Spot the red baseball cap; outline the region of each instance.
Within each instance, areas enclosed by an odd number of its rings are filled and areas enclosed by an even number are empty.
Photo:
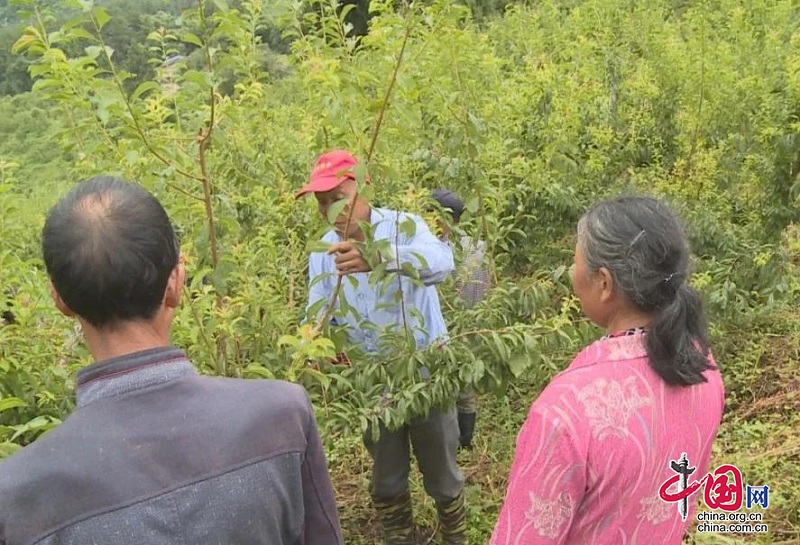
[[[343,182],[347,180],[356,178],[354,168],[358,164],[358,160],[354,156],[348,152],[343,150],[333,150],[322,155],[317,159],[311,173],[309,180],[305,186],[296,194],[295,198],[299,198],[308,193],[326,192],[335,188]],[[369,175],[367,174],[366,178],[367,184],[369,181]]]

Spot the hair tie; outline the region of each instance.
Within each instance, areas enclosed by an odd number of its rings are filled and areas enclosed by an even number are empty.
[[[640,238],[646,234],[646,232],[643,228],[633,239],[630,243],[628,247],[633,247],[639,240]]]
[[[646,233],[644,229],[642,229],[631,241],[628,246],[625,250],[626,257],[630,257],[634,251],[634,247],[636,244]]]

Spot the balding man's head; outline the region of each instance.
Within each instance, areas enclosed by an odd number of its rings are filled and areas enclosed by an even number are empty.
[[[140,186],[109,177],[96,177],[80,184],[63,197],[49,213],[43,232],[42,246],[46,268],[56,291],[66,306],[97,329],[112,327],[123,322],[151,319],[163,301],[167,282],[179,259],[178,241],[166,212],[157,200]]]

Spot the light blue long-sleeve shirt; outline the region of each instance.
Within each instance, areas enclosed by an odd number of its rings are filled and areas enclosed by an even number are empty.
[[[445,280],[454,271],[454,258],[450,246],[436,237],[421,217],[409,213],[373,207],[370,218],[374,240],[387,240],[392,247],[388,269],[393,271],[408,262],[418,271],[423,287],[401,274],[390,274],[380,282],[370,285],[368,273],[353,273],[344,278],[334,317],[338,325],[347,325],[350,341],[361,345],[367,352],[375,353],[379,351],[378,339],[381,329],[391,325],[392,331],[403,332],[403,305],[407,324],[419,349],[448,336],[435,285]],[[320,252],[309,256],[309,297],[307,311],[320,300],[329,301],[333,296],[337,279],[335,256]],[[331,244],[340,242],[339,235],[331,229],[321,240]],[[343,296],[360,316],[351,311],[343,314],[340,300]],[[412,236],[403,231],[403,224],[410,220],[416,225]],[[402,283],[404,306],[398,299],[398,292]]]

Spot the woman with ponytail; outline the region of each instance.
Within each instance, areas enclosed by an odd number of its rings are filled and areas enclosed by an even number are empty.
[[[688,482],[701,479],[706,474],[724,406],[724,387],[709,347],[707,326],[699,296],[689,285],[689,249],[678,219],[664,204],[652,198],[626,197],[598,203],[579,220],[572,283],[585,315],[607,332],[602,338],[582,350],[566,370],[556,376],[533,404],[519,434],[506,496],[491,541],[491,545],[587,545],[680,544],[694,516],[697,493],[688,498],[688,513],[682,512],[680,504],[663,501],[658,492],[664,482],[677,474],[670,467],[685,454],[692,472]],[[677,484],[669,492],[678,492]]]

